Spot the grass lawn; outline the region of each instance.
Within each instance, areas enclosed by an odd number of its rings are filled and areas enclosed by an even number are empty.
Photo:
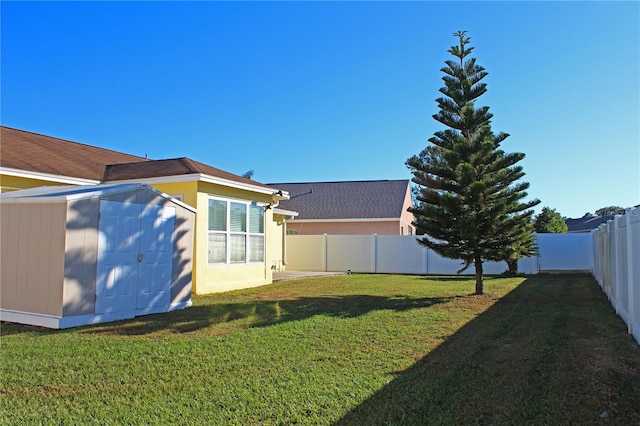
[[[375,275],[351,275],[285,282],[250,290],[195,297],[193,308],[109,324],[54,331],[3,323],[0,332],[0,424],[192,424],[207,425],[322,424],[353,425],[386,424],[408,425],[443,424],[640,424],[640,350],[592,277],[561,275],[520,278],[487,278],[484,289],[490,296],[466,296],[474,290],[472,278]]]

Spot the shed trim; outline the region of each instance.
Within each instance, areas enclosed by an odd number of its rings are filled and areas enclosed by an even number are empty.
[[[19,311],[4,309],[0,309],[0,320],[14,323],[25,324],[56,329],[60,329],[102,323],[111,322],[123,319],[129,319],[137,316],[160,313],[187,308],[192,306],[192,301],[190,301],[170,304],[168,307],[162,306],[125,312],[117,312],[97,315],[90,314],[66,317],[62,317],[36,313]]]
[[[138,183],[103,184],[87,186],[73,186],[69,187],[63,186],[39,187],[5,193],[0,197],[1,203],[64,203],[77,200],[95,197],[101,197],[129,191],[136,189],[142,189],[147,190],[184,208],[194,213],[197,213],[197,209],[181,201],[146,184]]]
[[[94,180],[74,177],[44,173],[40,172],[30,171],[5,167],[0,167],[0,174],[24,178],[32,179],[45,180],[55,182],[77,185],[95,185],[100,184],[100,180]]]
[[[50,328],[60,328],[59,326],[61,317],[43,314],[29,312],[17,311],[5,309],[0,309],[0,321],[4,321],[16,323],[26,324]]]

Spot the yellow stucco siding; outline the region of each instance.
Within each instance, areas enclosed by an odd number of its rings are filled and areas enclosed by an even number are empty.
[[[195,224],[192,281],[194,293],[201,294],[226,291],[268,284],[272,282],[272,265],[283,260],[283,223],[274,222],[273,209],[265,209],[265,237],[264,262],[254,263],[215,265],[208,265],[208,204],[210,196],[226,199],[269,204],[274,202],[271,195],[223,186],[194,180],[189,182],[157,183],[150,184],[156,189],[172,196],[180,195],[184,203],[197,209]],[[0,176],[2,192],[42,186],[65,185],[64,183],[10,176]]]
[[[194,293],[201,294],[220,292],[268,284],[272,283],[272,270],[273,258],[283,256],[273,251],[278,247],[272,240],[282,238],[277,233],[279,228],[273,221],[273,210],[268,208],[265,212],[265,261],[258,263],[228,264],[220,265],[208,265],[208,206],[210,197],[251,202],[271,203],[273,200],[271,195],[220,186],[198,181],[195,206],[188,200],[185,193],[185,203],[192,205],[197,209],[194,256]],[[164,188],[160,190],[168,193]]]
[[[267,224],[271,227],[270,234],[274,236],[268,239],[268,243],[270,244],[269,251],[271,255],[271,266],[281,271],[286,269],[286,244],[285,240],[286,234],[285,217],[282,215],[277,215],[273,214],[273,220]]]
[[[69,185],[67,184],[48,180],[28,178],[16,176],[2,175],[0,177],[0,192],[7,192],[17,190],[26,189],[44,186],[52,186]]]
[[[154,183],[150,185],[163,193],[173,196],[182,196],[182,201],[186,204],[191,206],[197,209],[197,199],[198,183],[194,180],[189,182],[165,183]]]

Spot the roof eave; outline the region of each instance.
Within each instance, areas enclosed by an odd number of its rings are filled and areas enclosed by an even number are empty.
[[[398,222],[402,219],[398,218],[353,218],[331,219],[293,219],[297,223],[343,223],[366,222]]]
[[[236,189],[239,189],[262,194],[274,196],[278,199],[284,200],[289,199],[289,193],[284,191],[275,191],[271,188],[231,180],[200,173],[166,176],[143,178],[119,180],[109,182],[134,183],[138,183],[142,182],[150,184],[175,183],[183,182],[198,181],[219,185]]]

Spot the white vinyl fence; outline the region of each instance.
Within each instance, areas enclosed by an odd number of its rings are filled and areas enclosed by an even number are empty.
[[[636,208],[588,233],[536,234],[540,256],[521,259],[518,264],[519,271],[528,274],[544,272],[588,272],[593,274],[618,314],[628,326],[628,330],[640,344],[640,208]],[[287,270],[325,271],[348,271],[366,273],[436,274],[446,275],[455,274],[462,266],[460,261],[445,258],[419,244],[414,236],[364,235],[291,235],[287,236]],[[506,262],[484,262],[484,274],[499,274],[506,270]],[[475,274],[471,266],[463,274]]]
[[[594,240],[594,275],[599,284],[607,295],[616,312],[628,326],[628,331],[640,344],[640,208],[635,208],[601,226],[592,232]]]
[[[419,244],[414,236],[368,235],[328,235],[287,235],[287,269],[292,270],[321,271],[348,271],[366,273],[435,274],[456,274],[462,265],[459,260],[447,259]],[[522,259],[518,264],[520,272],[531,274],[556,271],[576,271],[593,272],[593,236],[589,233],[573,233],[571,234],[538,234],[537,238],[541,256]],[[506,262],[485,262],[483,266],[484,274],[498,274],[504,272],[507,267]],[[462,273],[475,274],[474,268],[470,267]]]

